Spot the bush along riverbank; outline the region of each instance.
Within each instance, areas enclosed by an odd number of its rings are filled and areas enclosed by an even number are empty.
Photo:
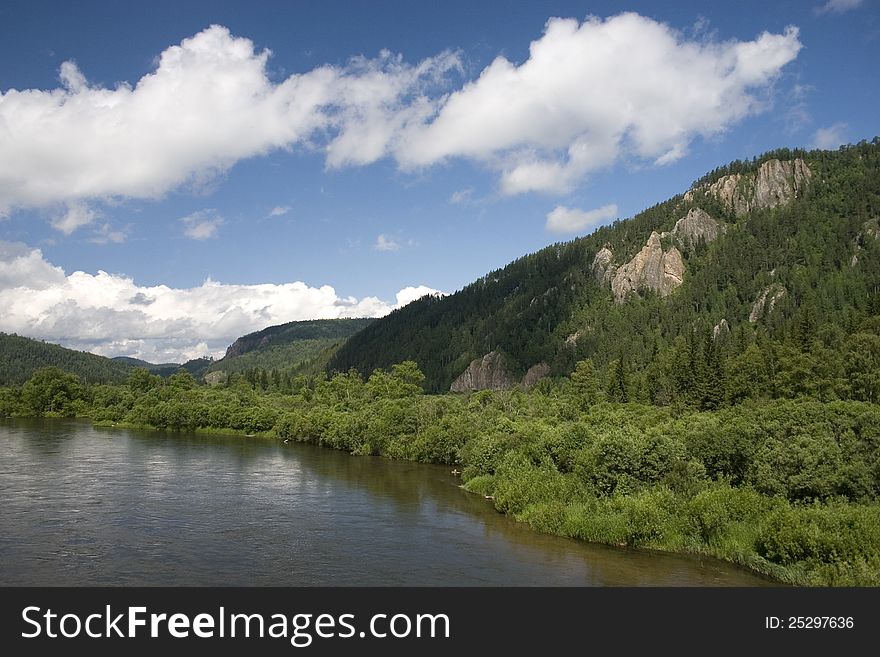
[[[582,379],[545,381],[533,389],[434,396],[422,394],[422,375],[415,363],[405,362],[364,379],[355,371],[324,377],[296,377],[287,390],[261,389],[241,380],[227,387],[201,387],[184,371],[165,380],[136,369],[125,385],[83,386],[74,376],[53,368],[42,370],[20,388],[0,388],[0,416],[86,416],[96,423],[178,430],[230,431],[312,443],[354,453],[447,464],[459,471],[464,488],[490,498],[497,509],[539,530],[594,542],[659,550],[706,554],[740,564],[785,582],[802,585],[879,586],[880,578],[880,405],[858,401],[819,401],[812,399],[756,399],[711,411],[603,401],[603,393]]]

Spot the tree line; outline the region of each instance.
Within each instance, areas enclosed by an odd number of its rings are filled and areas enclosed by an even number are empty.
[[[582,360],[570,377],[548,379],[530,390],[424,395],[425,377],[412,360],[362,377],[358,371],[291,377],[289,391],[241,377],[227,385],[205,386],[183,369],[166,380],[143,369],[132,370],[125,384],[88,384],[58,368],[44,368],[20,387],[0,388],[0,416],[90,417],[96,424],[237,433],[317,444],[354,453],[445,464],[459,472],[465,488],[490,498],[497,509],[540,530],[592,541],[664,550],[703,553],[738,563],[786,582],[814,585],[880,585],[880,406],[870,401],[823,400],[811,395],[783,398],[752,397],[708,411],[681,399],[662,406],[613,399],[628,387],[613,378],[603,383],[591,361]]]

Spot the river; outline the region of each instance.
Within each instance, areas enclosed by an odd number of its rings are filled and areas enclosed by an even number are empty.
[[[764,586],[772,583],[736,567],[712,559],[606,547],[538,533],[496,512],[488,501],[459,489],[450,468],[351,455],[314,446],[243,437],[94,428],[89,422],[57,420],[0,420],[0,585],[240,585],[269,586],[414,585],[681,586]]]

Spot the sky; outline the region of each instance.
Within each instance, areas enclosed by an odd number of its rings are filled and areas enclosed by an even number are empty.
[[[681,193],[708,170],[779,147],[834,148],[880,135],[880,0],[815,0],[720,2],[406,2],[56,2],[5,0],[0,6],[0,330],[109,356],[135,356],[154,362],[179,362],[205,355],[220,357],[234,338],[270,325],[304,319],[383,315],[423,295],[449,293],[529,252],[582,235]]]

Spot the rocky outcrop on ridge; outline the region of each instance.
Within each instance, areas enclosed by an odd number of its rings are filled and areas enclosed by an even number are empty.
[[[591,272],[597,282],[601,285],[607,284],[614,275],[614,269],[611,265],[613,257],[613,253],[607,246],[603,246],[596,254],[591,265]]]
[[[671,232],[686,249],[691,249],[701,243],[709,243],[714,241],[726,231],[726,225],[716,220],[699,207],[691,209],[686,216],[678,220]]]
[[[781,206],[787,204],[804,193],[812,178],[812,171],[802,158],[784,161],[773,158],[761,164],[756,173],[748,174],[731,174],[723,176],[713,183],[702,187],[707,193],[716,197],[738,216],[744,215],[751,211]],[[695,191],[691,190],[684,195],[684,201],[693,200]]]
[[[664,252],[659,234],[654,230],[650,236],[645,246],[628,262],[617,269],[611,281],[611,288],[617,303],[622,303],[630,293],[645,289],[654,291],[662,297],[667,296],[683,282],[684,264],[681,254],[675,246]]]

